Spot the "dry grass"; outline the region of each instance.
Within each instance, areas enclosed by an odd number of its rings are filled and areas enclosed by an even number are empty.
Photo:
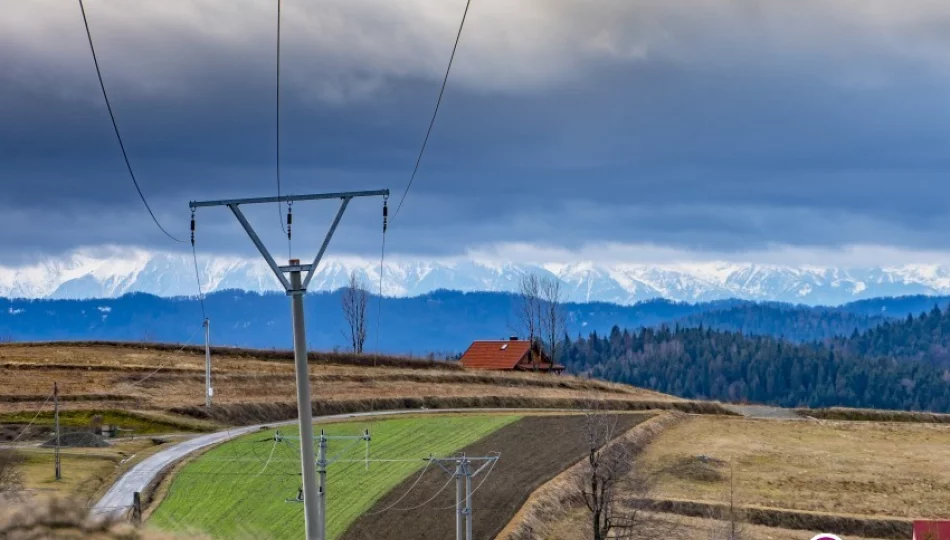
[[[739,520],[751,524],[788,530],[809,531],[832,531],[839,535],[880,538],[894,540],[904,540],[912,536],[912,520],[896,518],[859,516],[790,510],[752,506],[738,506]],[[671,499],[656,499],[641,502],[645,507],[657,512],[693,517],[718,519],[728,515],[727,504]]]
[[[126,523],[117,523],[113,521],[90,518],[87,507],[73,500],[52,499],[41,504],[31,503],[0,505],[0,538],[12,540],[31,540],[51,538],[66,540],[72,539],[111,540],[155,540],[176,538],[171,535],[159,532],[137,529]],[[198,538],[192,534],[187,538]]]
[[[650,521],[655,531],[645,531],[644,538],[662,538],[666,540],[705,540],[721,538],[726,523],[718,520],[702,517],[693,517],[652,512]],[[545,537],[537,537],[537,540],[560,540],[568,538],[576,540],[591,538],[588,514],[585,509],[578,509],[571,512],[564,518],[552,524],[550,534]],[[743,540],[802,540],[813,535],[802,531],[746,524],[743,528]],[[870,538],[847,535],[848,540],[870,540]]]
[[[950,414],[944,414],[924,412],[866,409],[843,408],[833,407],[834,408],[811,409],[797,409],[796,411],[799,415],[818,419],[856,421],[889,422],[930,423],[941,424],[950,424]]]
[[[59,382],[63,401],[72,409],[112,408],[148,410],[167,410],[175,407],[198,406],[203,403],[204,383],[204,357],[196,352],[126,346],[49,344],[45,345],[4,344],[0,349],[0,412],[36,409],[49,394],[53,381]],[[397,398],[409,396],[450,397],[477,397],[481,396],[589,399],[606,398],[620,400],[681,401],[675,397],[627,386],[573,377],[526,373],[471,372],[458,369],[407,369],[403,367],[368,367],[325,362],[321,359],[311,362],[311,390],[315,400],[357,400],[371,398]],[[216,404],[291,402],[295,399],[293,363],[283,357],[260,359],[242,354],[238,355],[214,355],[213,377]]]
[[[702,455],[735,465],[738,501],[743,505],[847,515],[934,518],[948,515],[950,494],[950,426],[931,424],[887,424],[817,421],[805,422],[760,420],[720,417],[693,417],[663,433],[643,454],[643,468],[659,475],[657,497],[721,503],[728,488],[728,464],[722,472],[722,479],[717,481],[682,473],[682,465]]]
[[[67,495],[78,501],[90,501],[124,471],[142,459],[163,448],[148,437],[139,437],[134,440],[126,440],[113,441],[113,446],[102,448],[69,448],[61,450],[62,480],[56,481],[54,475],[54,456],[52,450],[32,447],[24,448],[17,451],[26,459],[21,468],[24,474],[24,488],[30,500],[45,500]]]

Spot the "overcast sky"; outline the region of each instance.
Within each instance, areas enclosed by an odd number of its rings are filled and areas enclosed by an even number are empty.
[[[386,243],[390,253],[430,257],[487,251],[522,259],[554,251],[596,258],[599,245],[608,245],[635,261],[640,244],[662,252],[742,258],[749,252],[791,252],[804,262],[822,263],[828,253],[853,253],[856,246],[874,246],[891,260],[906,251],[950,253],[950,3],[938,0],[797,0],[793,2],[722,0],[473,0],[445,97],[421,170]],[[276,0],[86,0],[86,6],[107,88],[137,176],[160,219],[173,234],[187,237],[189,199],[275,195],[275,76]],[[425,132],[465,0],[285,0],[283,4],[281,147],[284,192],[391,188],[398,204]],[[91,246],[114,245],[180,250],[152,225],[127,176],[96,79],[77,1],[32,0],[5,3],[0,37],[0,263],[11,264]],[[332,246],[337,253],[373,255],[380,249],[380,200],[354,201]],[[198,215],[199,250],[249,254],[249,242],[226,209],[204,209]],[[333,203],[299,203],[295,208],[296,252],[315,248],[335,209]],[[282,246],[276,206],[249,212],[267,240]]]

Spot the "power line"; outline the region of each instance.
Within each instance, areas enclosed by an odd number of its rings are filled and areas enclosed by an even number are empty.
[[[34,423],[53,395],[52,391],[46,398],[44,402],[38,410],[28,425],[25,427],[23,429],[17,437],[10,441],[7,445],[11,445],[21,438]]]
[[[385,197],[383,207],[383,224],[381,246],[379,281],[379,287],[377,301],[377,306],[376,343],[375,347],[377,357],[381,354],[379,346],[380,336],[381,315],[383,288],[384,270],[386,239],[386,234],[388,227],[388,197]]]
[[[93,40],[84,7],[83,0],[78,0],[95,68],[100,86],[104,99],[127,170],[138,194],[150,216],[156,225],[167,237],[176,242],[184,243],[184,241],[170,234],[158,220],[148,202],[134,174],[125,146],[121,137],[117,123],[104,83],[94,46]]]
[[[194,219],[192,216],[192,240],[191,244],[195,274],[198,292],[198,298],[203,320],[207,320],[207,317],[204,302],[204,296],[201,283],[194,239]]]
[[[436,119],[445,90],[456,52],[470,5],[472,0],[467,0],[460,24],[447,67],[433,113],[430,121],[419,153],[416,160],[410,179],[394,213],[394,218],[399,212],[408,194],[414,180],[416,176]]]
[[[281,171],[280,166],[281,162],[280,157],[280,72],[281,46],[281,0],[277,0],[276,42],[276,129],[276,173],[277,197],[281,198]],[[283,234],[287,234],[287,229],[284,227],[282,206],[279,200],[277,204],[278,218]]]

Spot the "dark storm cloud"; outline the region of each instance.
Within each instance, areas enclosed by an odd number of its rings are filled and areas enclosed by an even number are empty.
[[[950,164],[950,7],[921,0],[901,4],[879,1],[799,2],[793,6],[740,1],[602,1],[596,11],[575,0],[510,2],[483,0],[474,3],[436,129],[412,192],[393,226],[392,248],[395,252],[453,254],[485,243],[522,242],[578,248],[590,242],[650,243],[697,250],[730,251],[780,244],[823,247],[865,243],[945,250],[947,174]],[[185,235],[189,200],[274,193],[274,51],[273,2],[247,2],[237,11],[229,3],[205,0],[137,4],[89,0],[88,11],[110,95],[138,178],[160,217],[176,234]],[[391,187],[397,203],[421,141],[463,2],[416,1],[397,4],[375,1],[310,5],[286,2],[281,131],[283,183],[286,192]],[[3,261],[101,244],[172,248],[150,222],[130,185],[99,93],[78,12],[70,2],[18,3],[0,29],[0,182],[0,255]],[[378,250],[379,202],[355,204],[336,243],[337,249],[370,254]],[[200,214],[201,239],[208,250],[246,250],[247,242],[225,211]],[[307,232],[322,230],[333,209],[303,218]],[[262,223],[278,220],[272,207],[253,214]],[[274,222],[264,236],[280,242]]]

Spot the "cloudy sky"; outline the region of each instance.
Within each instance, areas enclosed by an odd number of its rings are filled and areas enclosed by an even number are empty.
[[[574,253],[594,259],[607,251],[632,259],[675,254],[743,258],[755,253],[793,254],[797,261],[821,263],[830,255],[895,257],[950,252],[950,2],[928,0],[800,0],[782,3],[753,0],[473,0],[438,120],[420,171],[386,242],[390,253],[438,258],[476,251],[520,259]],[[159,218],[173,234],[187,237],[189,199],[275,195],[275,82],[276,0],[85,0],[107,88],[137,176]],[[285,193],[390,188],[396,204],[405,188],[432,110],[465,0],[284,0],[283,9],[281,120],[282,183]],[[98,85],[76,0],[32,0],[5,3],[0,33],[0,263],[16,264],[83,248],[106,245],[182,250],[151,223],[127,176]],[[332,248],[339,253],[373,255],[380,249],[380,201],[353,202]],[[248,241],[226,209],[204,209],[198,215],[200,251],[250,254]],[[335,203],[295,205],[295,251],[307,253],[319,244]],[[283,245],[275,205],[248,211],[267,241]]]

